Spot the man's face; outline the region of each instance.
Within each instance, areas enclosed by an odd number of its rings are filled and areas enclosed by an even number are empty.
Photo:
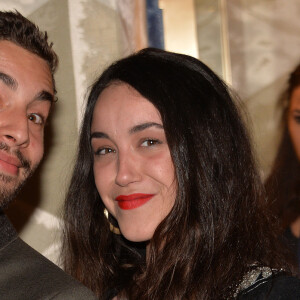
[[[43,155],[44,126],[49,113],[54,92],[51,73],[47,63],[41,58],[34,54],[11,42],[2,40],[0,43],[0,207],[6,206],[10,200],[14,198],[16,194],[27,179],[37,167]]]

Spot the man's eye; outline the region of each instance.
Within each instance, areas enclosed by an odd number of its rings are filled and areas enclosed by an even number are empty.
[[[44,121],[43,117],[38,114],[34,113],[30,114],[29,113],[28,118],[29,120],[36,124],[43,124],[44,122]]]
[[[146,140],[142,142],[141,146],[144,147],[148,147],[153,146],[158,144],[162,144],[161,143],[159,140],[155,139],[146,139]]]
[[[98,150],[95,152],[95,155],[104,155],[112,153],[116,153],[114,152],[116,151],[110,148],[102,148]]]

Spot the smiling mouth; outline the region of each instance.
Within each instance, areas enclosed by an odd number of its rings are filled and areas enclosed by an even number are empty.
[[[120,208],[126,210],[128,210],[136,208],[141,206],[148,202],[149,200],[153,198],[154,194],[149,194],[135,193],[137,194],[125,195],[121,195],[117,197],[116,198],[115,200],[117,201]]]

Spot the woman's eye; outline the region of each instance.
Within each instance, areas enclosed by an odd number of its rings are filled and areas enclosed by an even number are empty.
[[[112,153],[116,153],[114,152],[116,151],[110,148],[102,148],[98,150],[95,152],[95,155],[104,155]]]
[[[158,144],[162,144],[161,143],[159,140],[153,139],[148,139],[144,141],[143,141],[141,145],[142,147],[146,147],[153,146]]]
[[[44,121],[43,117],[38,114],[34,113],[30,114],[29,113],[28,118],[29,120],[36,124],[43,124],[44,122]]]

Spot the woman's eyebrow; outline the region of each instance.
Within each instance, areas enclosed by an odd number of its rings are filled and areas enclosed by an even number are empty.
[[[129,130],[130,135],[131,134],[142,131],[146,129],[151,127],[155,127],[161,129],[163,129],[163,126],[160,124],[153,122],[147,122],[145,123],[139,124],[133,127]]]
[[[109,139],[109,137],[106,133],[100,132],[96,132],[98,131],[94,132],[91,134],[91,139],[96,138],[105,138]]]
[[[130,135],[131,134],[142,131],[148,128],[153,127],[160,128],[158,129],[163,129],[163,127],[161,124],[153,122],[147,122],[145,123],[144,123],[136,125],[129,130]],[[100,132],[96,131],[91,134],[91,139],[96,138],[104,138],[109,139],[109,135],[103,132]]]

